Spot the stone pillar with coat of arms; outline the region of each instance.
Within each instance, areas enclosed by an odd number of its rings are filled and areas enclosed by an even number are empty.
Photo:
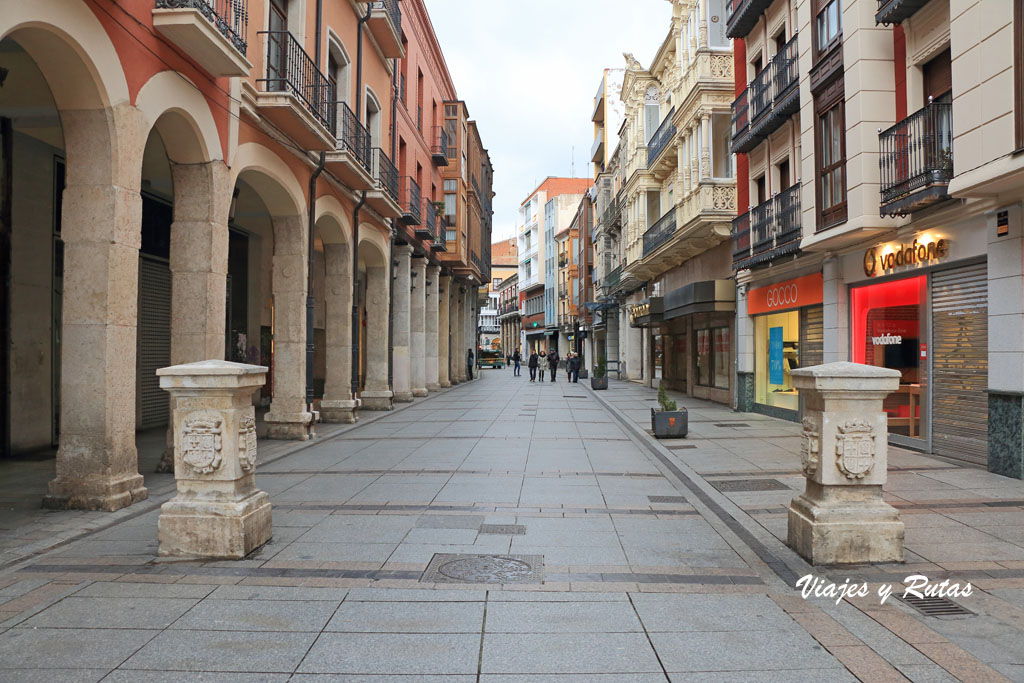
[[[902,562],[904,558],[904,527],[897,510],[883,500],[882,489],[887,477],[887,415],[883,411],[882,400],[899,387],[900,373],[895,370],[847,362],[836,362],[792,371],[792,381],[804,402],[801,441],[801,464],[806,480],[805,492],[791,502],[788,518],[788,545],[813,565],[878,562]]]
[[[271,507],[268,494],[256,488],[254,478],[257,450],[255,418],[251,395],[265,383],[267,368],[218,360],[209,360],[158,369],[160,384],[172,397],[175,454],[174,469],[178,495],[162,506],[158,524],[159,555],[225,559],[241,559],[271,539]]]

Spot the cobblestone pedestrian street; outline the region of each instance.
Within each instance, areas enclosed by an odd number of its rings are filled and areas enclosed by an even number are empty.
[[[107,525],[0,570],[0,681],[312,681],[556,683],[691,681],[997,680],[1024,677],[1024,658],[1018,645],[1024,610],[1024,484],[893,448],[888,500],[900,508],[907,525],[907,565],[812,570],[785,547],[785,507],[803,484],[798,465],[798,425],[677,396],[689,409],[690,437],[657,444],[645,431],[655,392],[635,383],[612,381],[608,392],[564,381],[532,383],[505,370],[485,370],[480,378],[369,419],[267,462],[268,442],[261,441],[257,485],[271,494],[274,539],[251,557],[237,562],[200,562],[156,557],[157,494]],[[894,597],[881,607],[876,596],[844,602],[801,597],[791,584],[810,572],[829,579],[900,583],[908,573],[973,581],[976,594],[957,601],[973,613],[963,617],[927,618]],[[22,525],[78,513],[40,511],[19,518]]]

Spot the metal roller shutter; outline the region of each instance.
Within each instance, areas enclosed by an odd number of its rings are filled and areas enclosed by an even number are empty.
[[[799,335],[799,362],[801,367],[809,367],[821,364],[823,360],[823,306],[818,305],[800,308]]]
[[[169,416],[169,394],[160,388],[156,370],[170,365],[171,297],[171,273],[167,263],[140,256],[139,265],[138,374],[138,386],[140,417],[140,428],[145,429],[167,425]]]
[[[985,263],[937,273],[932,278],[933,347],[932,351],[932,449],[934,453],[983,465],[987,463],[987,419],[988,415],[987,384],[987,268]]]

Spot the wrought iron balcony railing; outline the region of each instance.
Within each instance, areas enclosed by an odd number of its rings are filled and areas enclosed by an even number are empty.
[[[875,17],[876,24],[884,23],[887,24],[898,24],[910,17],[918,10],[927,4],[928,0],[878,0],[878,8]]]
[[[263,31],[258,34],[266,36],[267,52],[266,77],[258,80],[267,92],[287,92],[296,97],[314,117],[319,122],[334,134],[335,115],[333,111],[336,100],[334,87],[327,78],[317,67],[298,41],[288,31]]]
[[[754,78],[732,105],[733,137],[732,150],[735,154],[749,152],[799,109],[798,35],[794,35],[791,39]]]
[[[436,231],[433,242],[431,244],[431,249],[434,251],[447,251],[446,223],[443,217],[439,217],[438,225]]]
[[[621,264],[612,270],[607,272],[601,279],[601,285],[606,288],[613,289],[620,283],[622,269]]]
[[[953,173],[952,103],[930,101],[926,106],[888,129],[879,133],[880,161],[881,215],[903,215],[948,198],[947,188]]]
[[[670,239],[677,227],[676,212],[675,208],[673,207],[643,234],[643,258],[656,250]]]
[[[398,171],[391,160],[383,150],[379,148],[372,149],[374,169],[373,174],[378,188],[387,193],[396,203],[399,202],[399,178]]]
[[[727,30],[727,36],[731,38],[743,38],[754,28],[759,18],[768,8],[773,0],[726,0],[725,11]]]
[[[436,208],[434,203],[429,199],[423,200],[423,213],[424,219],[422,223],[415,228],[416,236],[427,239],[432,240],[437,233],[436,226]]]
[[[443,166],[448,166],[447,150],[448,146],[448,135],[445,126],[433,126],[433,135],[431,149],[431,155],[434,163]]]
[[[337,137],[337,146],[339,151],[346,151],[353,155],[364,168],[372,173],[373,167],[370,151],[371,138],[368,129],[360,123],[358,119],[346,103],[340,101],[333,110],[334,118],[329,127]]]
[[[412,177],[404,176],[400,180],[400,192],[399,201],[402,211],[402,221],[409,225],[419,225],[421,218],[421,196],[420,187]]]
[[[155,9],[195,9],[216,27],[219,32],[244,56],[247,49],[247,33],[248,21],[247,0],[155,0]]]
[[[779,256],[797,252],[801,235],[800,208],[800,187],[798,183],[753,208],[748,212],[734,219],[732,228],[733,238],[733,269],[738,270],[769,261]]]
[[[657,130],[651,138],[647,146],[647,167],[651,168],[662,152],[674,137],[677,131],[675,126],[672,122],[672,118],[675,110],[674,106],[665,117]]]

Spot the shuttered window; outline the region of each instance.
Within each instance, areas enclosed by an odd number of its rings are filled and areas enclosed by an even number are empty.
[[[985,263],[937,273],[932,278],[933,346],[932,350],[933,378],[933,427],[932,450],[937,454],[981,464],[987,464],[987,431],[988,404],[986,391],[988,370],[987,317],[987,268]]]
[[[171,299],[171,274],[167,262],[142,256],[139,260],[139,298],[137,380],[140,415],[140,428],[144,429],[166,425],[169,417],[169,394],[160,388],[156,370],[170,365]]]

